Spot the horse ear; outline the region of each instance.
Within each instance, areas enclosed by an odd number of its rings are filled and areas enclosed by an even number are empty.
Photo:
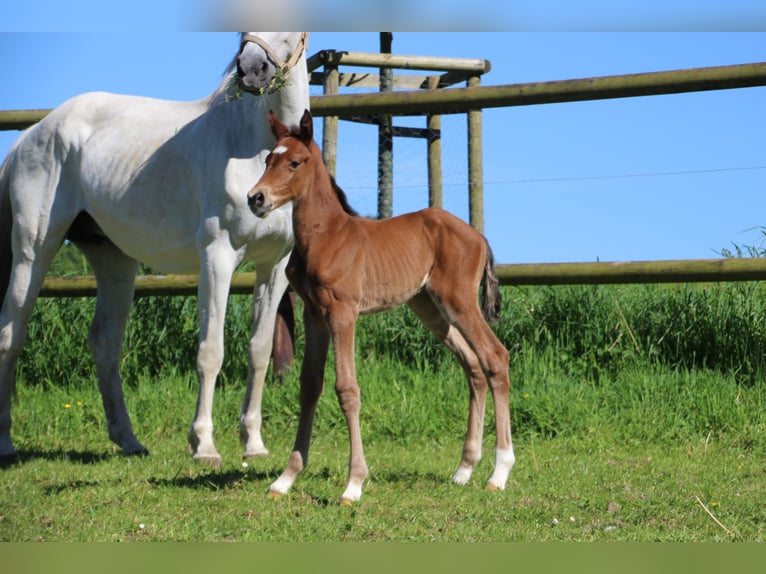
[[[289,135],[289,129],[283,124],[279,121],[276,115],[273,111],[269,111],[267,118],[268,123],[272,133],[276,140],[279,140]]]
[[[300,138],[304,144],[308,145],[313,139],[313,119],[310,111],[306,109],[301,119],[300,124]]]

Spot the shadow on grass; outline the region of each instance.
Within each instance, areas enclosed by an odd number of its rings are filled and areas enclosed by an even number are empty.
[[[149,484],[156,487],[167,487],[216,491],[236,488],[244,482],[270,484],[280,476],[281,469],[262,470],[246,469],[216,470],[201,467],[185,467],[172,477],[156,477],[146,479]],[[58,449],[48,450],[26,450],[22,449],[13,457],[0,457],[0,470],[19,466],[36,460],[51,461],[64,461],[76,464],[91,465],[122,457],[137,456],[105,451],[82,451]],[[444,484],[449,482],[449,476],[427,471],[394,469],[388,470],[381,468],[374,470],[369,478],[374,482],[402,487],[407,487],[422,483]],[[328,466],[308,467],[299,479],[300,483],[309,484],[313,481],[327,481],[332,479],[334,474]],[[335,501],[312,497],[314,504],[325,505]],[[86,481],[74,485],[83,487],[92,486]],[[335,477],[344,484],[346,476]],[[74,484],[68,483],[66,488],[71,488]]]
[[[280,474],[276,471],[269,471],[234,470],[224,471],[212,470],[208,472],[195,472],[183,475],[180,473],[171,478],[148,478],[149,485],[161,487],[176,487],[194,489],[201,489],[213,491],[223,490],[236,487],[244,481],[274,481]]]
[[[415,470],[395,470],[377,469],[372,477],[377,483],[387,483],[393,485],[412,485],[421,483],[446,484],[450,482],[450,474],[438,474],[434,472],[423,472]]]
[[[0,457],[0,469],[4,469],[36,460],[58,461],[65,460],[79,464],[95,464],[119,456],[126,456],[109,452],[81,451],[57,449],[51,450],[22,450],[18,451],[16,455]]]

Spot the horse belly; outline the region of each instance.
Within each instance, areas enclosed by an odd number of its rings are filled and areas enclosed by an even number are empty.
[[[169,272],[196,272],[199,268],[199,257],[196,239],[200,220],[199,211],[193,198],[189,205],[173,205],[166,196],[167,192],[154,186],[133,185],[129,185],[122,193],[99,193],[97,188],[87,198],[85,209],[97,223],[106,237],[128,255],[160,271]]]
[[[99,217],[98,210],[94,210],[96,220],[103,234],[124,253],[130,257],[147,265],[157,271],[167,273],[197,273],[200,268],[199,249],[194,241],[195,229],[190,227],[189,232],[177,232],[168,228],[165,221],[148,218],[140,222],[125,222],[113,223],[110,216]]]
[[[380,269],[367,275],[362,287],[362,296],[360,301],[359,310],[361,314],[373,314],[394,308],[406,303],[422,290],[428,279],[427,271],[418,269],[408,273],[406,268],[398,268],[394,266],[384,270]]]
[[[199,179],[184,152],[173,138],[185,124],[199,115],[199,109],[193,104],[116,97],[112,100],[134,106],[107,122],[108,113],[103,107],[88,128],[89,132],[83,142],[81,152],[82,207],[97,223],[105,235],[126,254],[160,271],[169,272],[198,272],[200,263],[196,239],[200,218],[195,186]]]

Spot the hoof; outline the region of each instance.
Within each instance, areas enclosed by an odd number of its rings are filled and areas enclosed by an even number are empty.
[[[278,492],[273,490],[269,490],[267,493],[267,497],[272,500],[276,500],[275,501],[280,499],[284,496],[283,493]]]
[[[461,466],[455,472],[452,477],[452,482],[457,485],[464,485],[468,483],[471,477],[473,469],[472,467],[468,467],[468,468]]]
[[[137,457],[142,457],[149,456],[150,453],[149,450],[144,447],[140,447],[140,448],[123,451],[126,456]]]
[[[220,455],[195,455],[193,458],[194,462],[201,465],[207,466],[213,469],[219,469],[222,464],[222,460]]]
[[[485,491],[501,491],[505,489],[501,487],[492,483],[487,483],[485,487]]]
[[[355,501],[351,499],[347,498],[342,498],[340,501],[340,506],[343,507],[349,507],[354,505]]]
[[[243,459],[255,458],[259,458],[268,457],[269,453],[268,449],[264,449],[259,450],[247,451],[243,454]]]

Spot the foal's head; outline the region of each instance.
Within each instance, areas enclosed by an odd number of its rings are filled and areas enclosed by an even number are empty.
[[[312,149],[313,141],[313,120],[310,112],[306,109],[297,128],[291,130],[279,121],[273,111],[268,114],[268,123],[277,143],[266,159],[266,169],[263,175],[248,193],[248,204],[255,215],[264,218],[273,210],[298,197],[304,192],[315,172],[308,164],[318,149]]]

